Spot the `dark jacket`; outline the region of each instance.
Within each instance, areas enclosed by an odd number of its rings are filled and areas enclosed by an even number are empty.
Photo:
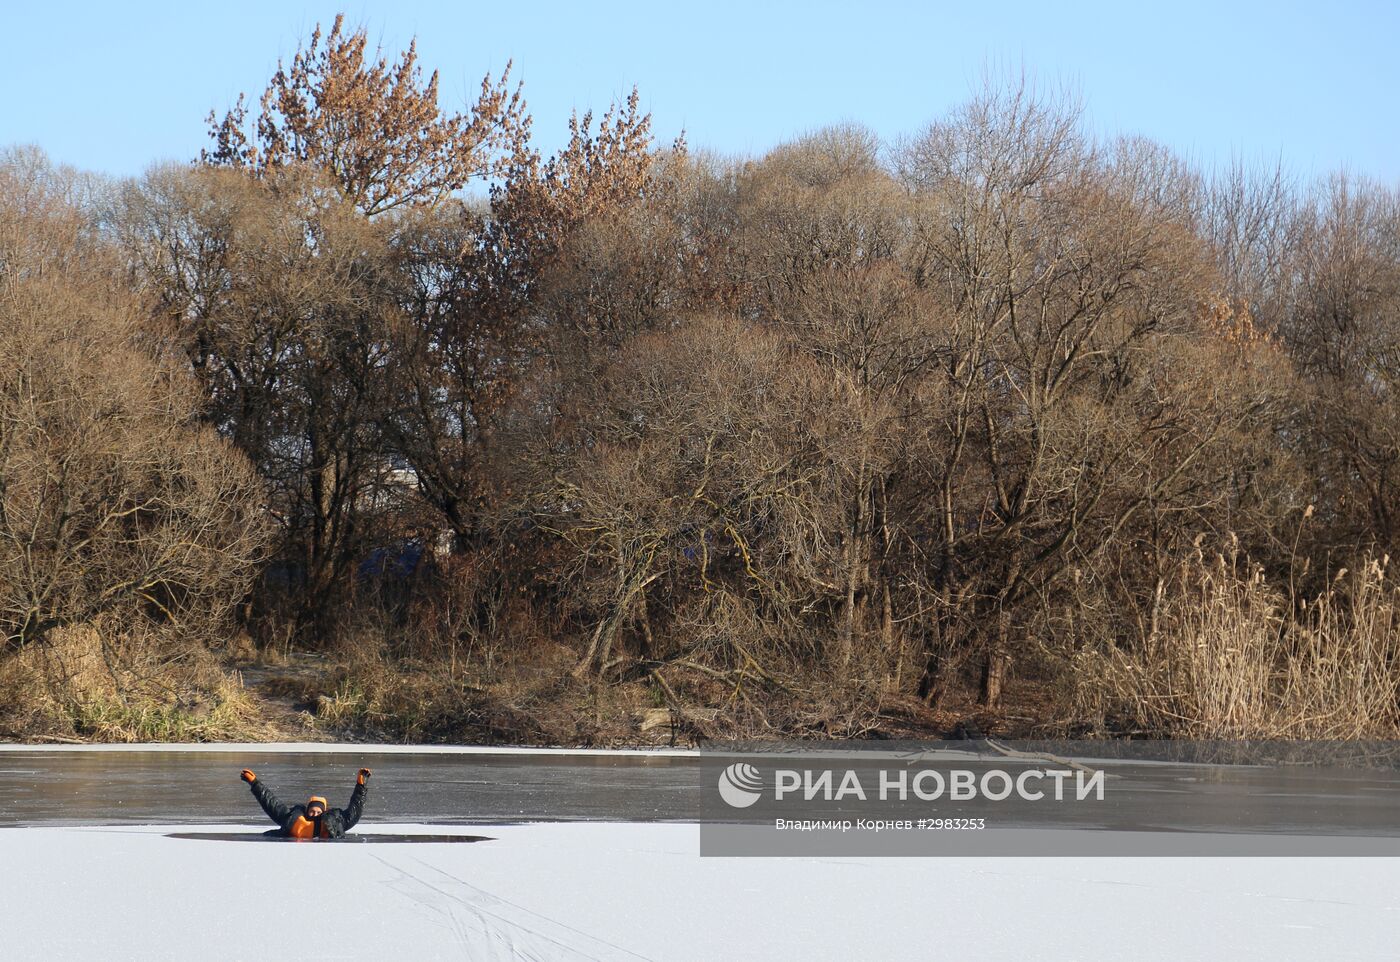
[[[347,807],[343,809],[329,809],[316,819],[310,819],[306,814],[306,806],[301,804],[285,806],[259,778],[250,783],[253,794],[265,812],[280,828],[272,834],[293,836],[293,827],[300,821],[312,823],[311,838],[339,838],[356,825],[361,816],[367,795],[367,784],[357,784]]]

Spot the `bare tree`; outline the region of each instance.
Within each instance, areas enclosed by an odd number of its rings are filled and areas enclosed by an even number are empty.
[[[120,265],[94,229],[88,213],[70,203],[79,185],[72,177],[24,154],[0,157],[0,353],[7,359],[0,377],[0,630],[9,646],[41,645],[52,629],[113,615],[125,626],[144,620],[176,627],[205,641],[246,594],[266,539],[260,488],[247,462],[197,420],[198,390],[170,355],[153,354],[142,332],[143,306],[119,285]]]
[[[403,223],[394,242],[405,280],[395,351],[403,392],[383,419],[395,451],[416,473],[423,495],[451,528],[458,551],[480,547],[500,471],[494,440],[499,412],[511,401],[528,367],[579,347],[570,332],[593,338],[600,326],[620,324],[637,314],[656,316],[674,265],[666,263],[665,173],[650,136],[650,117],[639,112],[635,90],[625,105],[608,110],[594,129],[592,115],[571,120],[569,141],[559,154],[546,160],[524,147],[510,159],[501,183],[493,188],[489,210],[448,209]],[[633,329],[646,322],[627,320]]]
[[[1341,175],[1324,184],[1295,217],[1288,260],[1285,306],[1277,323],[1283,344],[1311,386],[1302,420],[1308,460],[1314,471],[1321,535],[1331,542],[1318,547],[1348,553],[1373,545],[1388,553],[1400,545],[1400,435],[1396,429],[1397,392],[1400,388],[1400,197],[1392,190]]]
[[[378,427],[380,414],[390,405],[389,327],[396,315],[396,281],[388,222],[371,221],[324,184],[316,171],[289,168],[254,180],[237,171],[158,172],[128,192],[123,215],[130,245],[148,288],[160,297],[159,315],[183,348],[205,393],[205,417],[254,461],[268,486],[273,517],[282,533],[279,554],[300,621],[316,638],[324,638],[351,573],[368,546],[398,533],[381,527],[374,511],[393,467]]]

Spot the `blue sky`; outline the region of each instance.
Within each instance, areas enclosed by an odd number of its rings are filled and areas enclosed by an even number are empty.
[[[137,174],[154,160],[192,158],[205,143],[204,115],[262,90],[279,57],[288,57],[317,21],[329,22],[340,8],[394,52],[416,35],[424,67],[440,69],[445,106],[459,106],[472,96],[484,71],[497,72],[513,57],[544,147],[560,143],[570,109],[602,108],[636,84],[664,139],[684,128],[693,146],[753,154],[801,132],[832,122],[857,119],[887,138],[914,131],[965,98],[987,70],[1017,70],[1078,89],[1095,130],[1149,135],[1201,163],[1279,159],[1304,178],[1341,167],[1400,184],[1400,2],[1210,4],[1206,3],[941,2],[915,3],[734,2],[640,3],[314,2],[251,0],[235,3],[77,3],[0,0],[0,143],[38,143],[59,161],[119,175]]]

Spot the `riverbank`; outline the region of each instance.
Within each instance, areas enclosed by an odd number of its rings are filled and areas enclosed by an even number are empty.
[[[495,675],[456,673],[441,665],[360,660],[339,661],[309,653],[298,652],[206,665],[198,686],[186,685],[183,696],[74,683],[71,674],[60,683],[17,685],[9,712],[0,712],[0,742],[57,745],[239,742],[397,744],[445,744],[618,749],[695,747],[714,740],[947,740],[985,737],[1060,737],[1070,732],[1042,685],[1030,679],[1011,682],[1003,709],[992,713],[977,705],[971,691],[951,692],[936,709],[911,696],[881,691],[877,685],[855,685],[851,691],[789,691],[758,679],[738,687],[702,677],[668,683],[659,673],[606,681],[583,682],[570,676],[566,662]]]

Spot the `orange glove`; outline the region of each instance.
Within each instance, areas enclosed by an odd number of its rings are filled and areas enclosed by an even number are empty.
[[[241,771],[241,779],[251,784],[256,780],[256,775],[251,770],[245,769]]]
[[[357,784],[364,785],[367,779],[371,776],[372,772],[367,768],[361,768],[358,773]]]

